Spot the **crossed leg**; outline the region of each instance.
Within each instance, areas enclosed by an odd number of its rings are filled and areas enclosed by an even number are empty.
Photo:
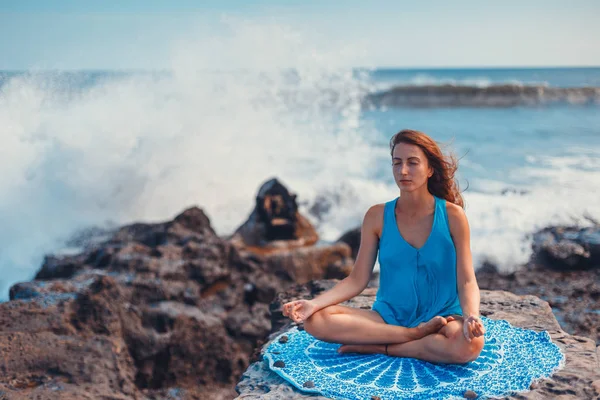
[[[324,308],[312,315],[305,323],[304,327],[307,332],[319,339],[328,342],[347,344],[363,344],[372,345],[392,343],[397,344],[418,340],[438,331],[448,323],[444,317],[434,317],[429,321],[414,328],[409,328],[387,324],[376,311],[335,305]]]
[[[390,356],[415,358],[435,363],[453,363],[462,364],[475,360],[479,355],[484,345],[484,337],[474,338],[469,344],[463,334],[462,318],[454,318],[450,317],[448,323],[436,333],[433,333],[417,340],[394,344],[389,344],[387,351]],[[345,345],[341,347],[339,351],[343,353],[351,352],[362,353],[376,353],[385,354],[385,345],[380,344],[376,345],[372,344],[361,344],[359,345]]]

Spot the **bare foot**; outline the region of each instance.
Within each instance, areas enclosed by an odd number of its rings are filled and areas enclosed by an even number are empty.
[[[448,321],[445,317],[437,316],[426,322],[421,323],[417,327],[420,337],[424,337],[432,333],[436,333],[448,323]]]
[[[339,353],[352,353],[371,354],[375,354],[379,353],[381,354],[385,353],[385,345],[342,345],[338,350]]]

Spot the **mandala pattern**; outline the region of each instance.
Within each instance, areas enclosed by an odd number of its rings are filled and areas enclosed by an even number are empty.
[[[512,392],[528,390],[533,381],[549,376],[564,364],[564,356],[547,333],[513,327],[507,321],[482,318],[486,331],[486,343],[478,359],[465,365],[435,364],[409,358],[390,357],[383,355],[339,354],[337,350],[340,345],[320,341],[304,331],[293,329],[277,337],[269,346],[264,355],[270,369],[304,392],[319,394],[330,398],[347,400],[356,399],[434,399],[463,398],[466,391],[473,391],[481,398],[505,396]]]

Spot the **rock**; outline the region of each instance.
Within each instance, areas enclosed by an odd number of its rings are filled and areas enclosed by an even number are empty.
[[[532,382],[530,386],[530,390],[534,390],[538,388],[540,386],[536,383],[538,382],[533,381],[535,382]]]
[[[47,256],[34,281],[15,284],[10,290],[10,301],[0,304],[0,358],[6,362],[0,365],[0,397],[14,398],[75,399],[96,398],[129,399],[179,398],[184,399],[231,399],[233,387],[252,359],[255,350],[263,343],[271,329],[269,306],[278,291],[299,281],[330,276],[345,277],[352,264],[349,248],[345,244],[306,246],[316,241],[295,208],[295,198],[278,192],[282,187],[274,183],[259,194],[272,234],[286,232],[278,217],[294,221],[294,236],[304,241],[302,246],[275,246],[265,251],[257,247],[240,246],[217,236],[204,212],[196,207],[189,208],[172,220],[156,224],[136,223],[118,229],[103,241],[88,241],[80,255]],[[282,200],[291,214],[282,213]]]
[[[297,400],[310,398],[310,400],[328,400],[328,398],[321,396],[308,396],[298,391],[276,374],[270,372],[267,366],[262,362],[255,362],[248,367],[241,380],[237,385],[236,390],[239,395],[235,399],[252,400],[277,400],[282,399]]]
[[[592,382],[591,386],[597,395],[600,395],[600,379],[593,382]]]
[[[468,390],[464,392],[463,397],[469,399],[474,399],[478,396],[476,392],[469,390]]]
[[[312,245],[318,241],[318,234],[310,222],[298,212],[298,206],[296,200],[296,195],[291,194],[285,186],[280,183],[277,179],[273,178],[262,185],[256,197],[256,204],[247,221],[240,226],[231,237],[232,242],[239,246],[250,247],[261,247],[264,253],[266,247],[270,246],[275,248],[282,247],[286,248]]]
[[[35,279],[49,279],[68,278],[74,275],[77,271],[77,269],[82,263],[81,257],[63,256],[45,256],[42,267],[35,277]]]
[[[338,279],[343,278],[349,275],[354,264],[351,255],[350,247],[343,243],[335,243],[331,245],[320,245],[293,249],[293,251],[285,250],[274,251],[264,257],[265,262],[269,271],[277,276],[283,276],[289,281],[302,284],[312,280],[323,279]]]
[[[600,378],[598,367],[600,347],[596,348],[594,341],[585,337],[571,336],[562,330],[548,303],[534,296],[519,296],[508,292],[481,290],[481,313],[491,318],[505,319],[515,326],[535,330],[547,330],[554,341],[566,355],[566,365],[549,379],[543,379],[533,386],[531,391],[511,396],[507,398],[530,399],[555,398],[560,395],[570,399],[589,398],[593,396],[593,383]],[[275,399],[280,398],[299,399],[314,398],[295,389],[274,373],[269,370],[264,361],[257,361],[249,366],[236,387],[239,394],[238,399]],[[271,310],[278,310],[281,304],[293,298],[309,298],[334,285],[336,281],[313,281],[305,285],[291,286],[287,291],[278,293],[276,300],[271,306]],[[359,308],[370,307],[375,299],[376,288],[367,288],[363,293],[343,304]],[[286,331],[295,325],[288,319],[275,312],[272,323],[275,328],[269,338],[273,338]],[[271,342],[266,342],[263,346],[263,352]]]
[[[558,270],[586,269],[600,267],[600,227],[596,226],[587,228],[567,227],[549,227],[535,233],[533,237],[533,243],[534,259],[538,262]]]
[[[338,237],[337,242],[342,242],[347,244],[351,248],[352,254],[352,259],[356,259],[360,245],[361,235],[361,227],[359,227],[354,229],[350,230],[345,233],[339,238]]]
[[[600,290],[600,268],[562,271],[547,267],[543,265],[532,264],[517,270],[509,274],[503,274],[493,269],[481,268],[476,271],[477,279],[480,288],[509,291],[519,295],[536,295],[549,303],[562,328],[572,334],[590,337],[600,345]]]

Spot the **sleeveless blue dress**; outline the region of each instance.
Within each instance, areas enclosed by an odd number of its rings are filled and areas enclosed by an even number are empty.
[[[413,327],[436,316],[462,315],[457,288],[456,263],[456,251],[450,233],[445,200],[435,197],[435,209],[431,233],[423,246],[418,250],[403,239],[397,226],[395,208],[398,198],[385,204],[382,232],[379,244],[380,284],[372,309],[380,314],[386,323],[407,327]]]

